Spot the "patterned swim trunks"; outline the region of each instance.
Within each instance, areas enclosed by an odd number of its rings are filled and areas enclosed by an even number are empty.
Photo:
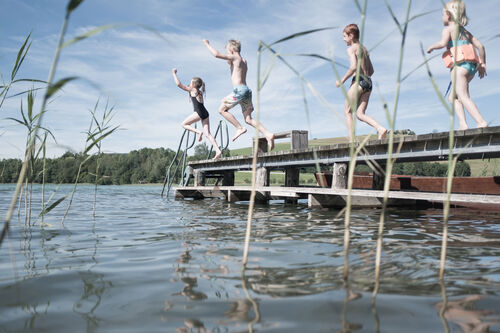
[[[249,110],[253,110],[252,97],[252,91],[245,85],[234,86],[233,92],[227,96],[222,100],[225,106],[230,109],[239,104],[241,105],[243,113],[244,112]]]

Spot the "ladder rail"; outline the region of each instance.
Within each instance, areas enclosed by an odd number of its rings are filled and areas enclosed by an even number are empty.
[[[190,136],[190,132],[188,130],[184,130],[184,131],[179,142],[178,148],[176,153],[173,158],[167,170],[164,180],[162,189],[161,196],[163,196],[165,192],[165,187],[167,187],[166,197],[167,197],[171,187],[176,174],[182,161],[183,164],[182,169],[181,178],[181,182],[184,175],[185,170],[187,155],[187,151],[193,147],[196,139],[196,135],[193,136],[193,142],[189,145]],[[186,137],[185,148],[180,159],[178,157],[185,137]],[[172,169],[175,164],[175,169],[172,174]],[[196,129],[196,123],[195,126]]]

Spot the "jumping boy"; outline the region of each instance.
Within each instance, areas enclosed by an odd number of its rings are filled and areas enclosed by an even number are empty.
[[[365,114],[372,88],[372,84],[371,77],[374,72],[372,64],[370,60],[368,52],[364,46],[359,43],[359,27],[355,24],[348,24],[343,31],[343,38],[348,47],[347,51],[349,58],[350,66],[343,78],[336,81],[337,88],[344,83],[348,78],[354,75],[351,85],[347,93],[348,98],[345,103],[345,108],[344,112],[349,133],[350,142],[353,142],[353,121],[351,111],[351,106],[350,102],[357,105],[356,115],[358,119],[368,124],[376,129],[378,133],[378,139],[384,139],[387,133],[387,129],[382,126],[373,118]],[[360,72],[359,83],[356,85],[356,72],[359,60],[360,63]]]
[[[246,83],[247,67],[247,61],[240,56],[241,46],[239,41],[233,40],[229,40],[226,46],[227,54],[222,54],[209,44],[209,41],[205,39],[203,42],[212,54],[217,58],[226,60],[230,68],[233,87],[233,92],[224,98],[218,112],[229,122],[236,127],[237,131],[232,140],[235,140],[247,131],[229,111],[229,110],[240,103],[244,117],[246,123],[258,129],[265,137],[268,143],[269,150],[274,149],[274,134],[266,130],[262,124],[252,119],[251,114],[253,110],[252,97],[252,93]]]

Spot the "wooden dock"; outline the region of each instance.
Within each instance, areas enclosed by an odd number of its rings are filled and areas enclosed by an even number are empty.
[[[350,158],[350,147],[349,143],[326,146],[307,147],[307,131],[291,131],[277,134],[277,138],[290,138],[293,149],[285,151],[267,152],[265,140],[259,140],[259,148],[257,164],[257,193],[256,200],[260,202],[277,199],[292,203],[300,199],[308,199],[308,206],[335,207],[345,207],[347,192],[347,171]],[[244,170],[252,170],[252,156],[237,156],[220,159],[190,162],[189,167],[194,180],[194,186],[176,187],[175,198],[195,198],[222,197],[231,202],[249,199],[251,188],[248,186],[234,186],[234,172]],[[436,161],[448,160],[449,148],[449,132],[443,132],[394,138],[393,157],[399,162]],[[496,158],[500,157],[500,126],[454,132],[455,138],[452,150],[454,156],[458,155],[460,160]],[[372,189],[352,191],[353,207],[380,206],[383,196],[384,175],[375,173],[373,177]],[[389,205],[411,205],[424,202],[438,203],[446,200],[446,194],[411,191],[389,191]],[[309,187],[299,187],[299,177],[301,168],[319,166],[323,169],[328,169],[333,172],[331,188]],[[357,164],[375,162],[384,168],[387,158],[388,139],[368,141],[357,158]],[[466,194],[452,194],[451,203],[469,203],[500,206],[500,195]],[[285,187],[269,187],[270,170],[281,170],[285,172]],[[218,178],[222,181],[221,186],[205,186],[206,178]]]
[[[288,203],[295,203],[300,199],[307,199],[308,207],[326,207],[341,208],[345,206],[348,194],[348,189],[336,189],[313,187],[256,187],[256,203],[266,203],[270,200],[282,200]],[[196,186],[192,187],[179,187],[174,190],[176,199],[191,198],[195,199],[216,198],[224,198],[229,202],[248,201],[252,190],[251,186]],[[446,193],[417,192],[412,191],[389,191],[388,196],[390,206],[425,206],[429,203],[436,203],[441,204],[446,201]],[[476,207],[497,205],[500,209],[500,195],[466,194],[451,194],[450,201],[455,206],[469,206],[473,203]],[[351,190],[352,207],[380,207],[384,197],[384,191],[378,190]]]

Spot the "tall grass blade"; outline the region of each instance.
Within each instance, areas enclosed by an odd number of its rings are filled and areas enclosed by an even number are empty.
[[[384,0],[384,2],[389,12],[397,27],[401,34],[403,34],[403,29],[401,27],[401,23],[400,25],[399,21],[393,11],[392,8],[387,1],[388,0]]]
[[[375,276],[375,285],[372,296],[372,303],[375,303],[379,288],[380,274],[380,266],[383,240],[382,242],[385,220],[385,214],[387,207],[388,199],[388,195],[390,188],[390,183],[394,161],[392,161],[394,140],[394,131],[396,120],[401,84],[403,61],[406,37],[408,29],[411,4],[412,0],[408,0],[407,3],[404,28],[403,29],[399,26],[399,22],[395,16],[386,0],[385,1],[388,9],[401,32],[402,36],[401,38],[400,55],[398,64],[396,86],[392,118],[389,115],[388,119],[391,129],[389,136],[387,154],[388,154],[386,168],[384,186],[384,195],[382,207],[382,211],[380,216],[377,240],[376,251]],[[398,150],[401,148],[402,141],[401,140]]]
[[[53,85],[51,84],[48,86],[47,91],[45,95],[45,99],[48,100],[63,87],[63,86],[72,81],[78,79],[78,77],[69,77],[61,79],[54,84]]]
[[[276,44],[281,43],[285,41],[299,37],[313,33],[326,30],[330,30],[338,28],[339,27],[323,27],[325,28],[321,28],[304,31],[296,33],[293,34],[280,39],[274,42],[269,44],[269,46],[272,46]]]
[[[29,161],[30,154],[26,153],[25,158],[19,173],[16,189],[7,212],[2,231],[0,235],[0,247],[3,242],[3,240],[7,233],[9,228],[9,224],[14,210],[18,195],[20,192],[25,179]],[[69,19],[69,12],[68,12],[63,22],[57,45],[57,47],[50,70],[47,82],[48,87],[50,87],[54,78],[56,69],[58,63],[64,36],[66,32]],[[32,135],[28,143],[28,147],[33,147],[35,144],[38,129],[42,122],[43,117],[39,117],[36,125],[34,129],[34,135]],[[45,96],[42,102],[40,110],[41,110],[42,115],[47,103],[47,96]],[[27,150],[33,149],[31,148]]]
[[[114,127],[114,128],[103,134],[101,132],[96,133],[91,135],[91,137],[86,141],[92,140],[92,143],[85,149],[84,154],[88,153],[93,147],[105,138],[114,132],[120,127],[118,126]],[[95,137],[100,134],[102,134],[103,135],[99,136],[96,140]]]
[[[29,40],[31,36],[31,31],[18,52],[14,66],[11,75],[11,81],[13,81],[20,67],[26,56],[31,45],[31,41],[28,45]],[[26,48],[26,51],[23,50]]]
[[[40,217],[42,217],[49,213],[49,212],[55,208],[61,203],[69,196],[67,195],[65,195],[57,200],[49,206],[43,209],[39,216]]]
[[[62,47],[64,48],[69,46],[75,43],[83,40],[98,34],[102,32],[103,31],[116,28],[127,25],[128,24],[107,24],[109,25],[104,25],[90,30],[85,33],[78,36],[64,43]]]
[[[67,6],[67,15],[68,15],[78,7],[84,0],[70,0]]]

